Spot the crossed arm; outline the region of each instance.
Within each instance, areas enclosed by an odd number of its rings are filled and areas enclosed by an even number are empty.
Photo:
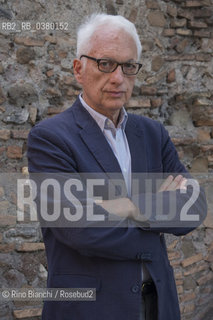
[[[118,198],[120,199],[110,200],[96,201],[96,204],[100,205],[101,207],[112,214],[118,215],[119,217],[124,218],[130,218],[134,220],[141,220],[141,216],[139,208],[135,206],[135,204],[128,198]],[[187,179],[181,175],[174,177],[170,174],[161,185],[158,191],[159,192],[170,191],[174,191],[179,189],[186,190],[186,187]]]
[[[109,205],[109,202],[98,203],[94,208],[104,214],[110,214],[110,209],[111,208],[114,215],[120,215],[121,219],[126,220],[131,220],[136,227],[119,228],[120,224],[117,224],[118,228],[110,227],[103,228],[101,227],[96,228],[94,223],[94,227],[78,228],[61,227],[46,228],[43,230],[48,239],[51,234],[60,242],[76,250],[85,255],[92,256],[99,256],[117,259],[131,259],[135,260],[138,252],[145,252],[155,250],[149,241],[147,241],[147,237],[155,238],[159,242],[159,236],[158,232],[167,232],[179,235],[186,234],[195,228],[193,227],[187,227],[183,224],[173,228],[165,226],[163,229],[161,226],[159,228],[153,227],[144,228],[144,224],[139,220],[133,221],[132,217],[134,217],[133,212],[137,218],[144,212],[144,194],[139,194],[138,198],[141,206],[135,206],[133,199],[125,198],[111,201],[117,201],[108,210],[104,210],[104,206]],[[76,167],[75,158],[71,156],[60,136],[51,131],[41,127],[38,129],[34,129],[29,138],[29,144],[28,151],[30,172],[49,172],[53,173],[68,172],[76,172]],[[163,158],[167,159],[169,164],[162,169],[166,172],[180,172],[180,175],[175,177],[169,176],[160,187],[158,194],[165,195],[165,203],[169,202],[167,197],[170,192],[176,192],[180,205],[177,209],[177,216],[181,206],[189,199],[190,194],[180,194],[180,191],[185,188],[185,180],[183,171],[178,159],[174,157],[174,147],[167,147],[163,146],[163,150],[170,150],[167,152],[162,150]],[[204,195],[202,193],[198,202],[192,208],[192,212],[196,213],[200,216],[200,220],[197,225],[201,223],[205,216],[206,212],[206,204]],[[152,211],[152,218],[155,218],[158,208],[154,207]],[[162,138],[165,144],[171,143],[166,138]],[[154,255],[158,255],[157,247]],[[157,196],[153,193],[153,197]]]

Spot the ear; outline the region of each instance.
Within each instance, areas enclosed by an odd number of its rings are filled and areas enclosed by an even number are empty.
[[[78,83],[82,84],[83,70],[83,66],[82,61],[78,59],[74,59],[73,64],[73,68],[75,77],[78,82]]]

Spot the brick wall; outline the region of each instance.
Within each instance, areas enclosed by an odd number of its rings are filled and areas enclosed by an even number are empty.
[[[162,122],[169,132],[177,148],[180,158],[191,172],[202,172],[202,183],[207,188],[209,196],[209,214],[203,225],[185,237],[167,236],[169,258],[174,268],[183,320],[207,320],[213,317],[212,303],[213,299],[212,285],[213,281],[213,224],[211,194],[212,189],[209,176],[213,169],[213,62],[212,58],[213,38],[213,0],[176,0],[172,1],[160,0],[115,0],[81,1],[67,0],[61,1],[1,0],[0,5],[0,173],[25,172],[27,167],[26,152],[26,143],[29,130],[36,122],[60,112],[70,106],[80,91],[80,87],[75,81],[72,70],[72,61],[75,56],[76,41],[75,37],[76,27],[83,16],[99,10],[112,14],[121,14],[136,24],[143,46],[143,69],[138,77],[132,98],[127,107],[130,112],[142,114]],[[0,284],[12,287],[44,287],[46,278],[46,260],[40,230],[36,223],[18,223],[11,211],[16,202],[16,194],[12,191],[7,198],[4,183],[0,183],[0,252]],[[10,302],[9,304],[0,302],[0,319],[40,319],[41,305],[37,303]],[[62,28],[67,30],[46,30],[53,25],[41,25],[46,22],[62,22]],[[30,29],[25,31],[22,22],[29,22]],[[3,22],[11,23],[3,31]]]

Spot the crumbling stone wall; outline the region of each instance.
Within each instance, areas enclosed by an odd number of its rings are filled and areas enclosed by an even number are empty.
[[[72,61],[75,56],[76,36],[76,27],[85,15],[98,11],[123,15],[136,24],[143,46],[142,62],[144,66],[137,80],[133,96],[127,107],[129,112],[145,115],[162,122],[169,132],[177,148],[180,158],[191,172],[202,172],[202,183],[208,189],[209,199],[209,215],[202,226],[185,237],[167,236],[169,258],[174,268],[183,320],[207,320],[213,317],[212,303],[213,299],[213,224],[210,181],[209,176],[213,169],[213,62],[212,58],[213,38],[213,0],[131,0],[99,0],[95,1],[53,0],[46,1],[40,0],[0,0],[0,172],[25,172],[27,166],[26,153],[27,136],[30,129],[37,121],[55,115],[70,106],[81,90],[74,78],[72,68]],[[45,287],[47,265],[40,231],[37,223],[18,223],[14,215],[10,214],[10,207],[16,203],[16,194],[12,191],[7,200],[5,186],[0,183],[0,251],[0,284],[10,287]],[[11,302],[0,304],[0,319],[40,319],[41,303]]]

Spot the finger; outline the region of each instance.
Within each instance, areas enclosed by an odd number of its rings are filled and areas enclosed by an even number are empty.
[[[176,190],[177,187],[181,181],[183,177],[180,175],[179,175],[175,177],[171,183],[168,188],[169,191],[173,191]]]
[[[178,175],[173,181],[170,185],[169,187],[169,191],[174,191],[181,188],[180,187],[180,186],[184,178],[182,175]]]
[[[178,189],[181,189],[186,190],[187,188],[186,184],[187,186],[187,179],[185,178],[183,178],[179,184],[178,187]]]
[[[167,190],[169,186],[172,182],[174,178],[171,174],[170,176],[168,176],[166,180],[163,182],[158,191],[161,192],[165,191]]]

